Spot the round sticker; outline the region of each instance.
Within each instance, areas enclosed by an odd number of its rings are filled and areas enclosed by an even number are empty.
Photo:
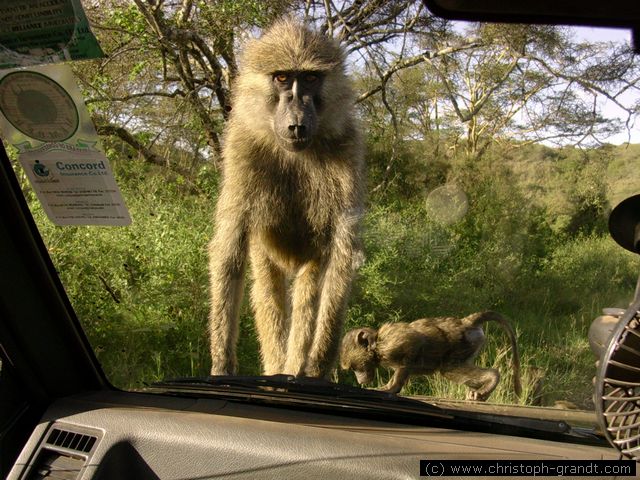
[[[63,141],[71,137],[79,127],[79,113],[72,98],[63,87],[50,78],[39,73],[28,71],[10,73],[0,80],[0,110],[6,118],[17,130],[30,137],[43,142],[56,142]]]

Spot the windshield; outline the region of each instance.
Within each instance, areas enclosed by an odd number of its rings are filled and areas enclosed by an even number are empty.
[[[640,107],[640,63],[631,50],[628,30],[451,22],[433,17],[419,1],[385,2],[196,2],[84,1],[86,15],[105,57],[68,63],[99,138],[95,148],[106,155],[122,200],[118,225],[56,225],[48,216],[19,159],[20,142],[5,141],[26,198],[72,304],[109,380],[118,388],[135,389],[169,378],[232,374],[251,375],[287,373],[388,390],[403,395],[593,410],[594,355],[589,348],[588,329],[605,307],[628,308],[640,268],[638,258],[618,246],[608,235],[607,219],[612,207],[637,191],[640,130],[635,124]],[[271,34],[279,48],[254,42],[283,14],[340,43],[343,53],[331,42],[319,57],[306,57],[272,68],[271,59],[303,37]],[[62,120],[48,117],[46,111],[36,119],[41,129],[13,126],[38,141],[78,134],[76,129],[43,133],[45,124],[83,125],[82,113]],[[18,96],[18,108],[44,108],[32,96]],[[68,173],[81,164],[52,160]]]

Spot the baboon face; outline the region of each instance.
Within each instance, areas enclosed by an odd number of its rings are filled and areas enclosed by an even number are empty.
[[[343,151],[348,142],[358,147],[353,152],[358,159],[361,155],[359,135],[353,113],[353,93],[345,71],[345,53],[337,42],[290,19],[286,19],[277,23],[259,38],[247,42],[240,61],[240,70],[233,86],[233,107],[230,124],[241,125],[242,133],[241,140],[261,145],[268,151],[278,150],[284,154],[281,158],[296,158],[296,153],[304,152],[306,158],[312,158],[314,153],[324,155],[328,150],[333,155]],[[345,158],[349,164],[354,160]]]
[[[377,364],[375,349],[377,336],[376,330],[369,328],[362,328],[349,331],[343,339],[341,347],[340,362],[342,369],[350,369],[354,371],[357,380],[359,384],[363,384],[372,383],[375,377],[375,372]]]
[[[359,384],[362,385],[373,383],[375,375],[375,364],[371,363],[360,368],[363,369],[355,369],[353,370],[356,376],[356,378]]]
[[[273,74],[273,86],[277,100],[277,105],[274,117],[273,125],[275,136],[280,146],[289,151],[297,152],[306,149],[317,131],[318,123],[317,119],[323,76],[320,72],[306,71],[281,71]]]

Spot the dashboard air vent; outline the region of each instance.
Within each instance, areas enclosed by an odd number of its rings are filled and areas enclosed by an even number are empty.
[[[47,444],[72,450],[84,453],[89,453],[91,450],[97,439],[96,437],[84,434],[64,430],[56,428],[54,428],[49,435],[46,442]]]
[[[79,477],[93,450],[100,437],[99,433],[94,434],[83,427],[74,427],[66,428],[56,423],[46,436],[44,441],[39,447],[33,463],[23,478],[29,480],[53,479],[60,480],[75,480]]]

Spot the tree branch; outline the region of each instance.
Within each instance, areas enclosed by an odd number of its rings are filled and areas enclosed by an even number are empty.
[[[95,97],[85,100],[85,103],[88,104],[105,101],[112,102],[126,102],[133,99],[137,98],[148,97],[157,97],[174,98],[177,96],[185,97],[185,93],[181,89],[177,89],[172,92],[143,92],[135,93],[121,97]]]
[[[111,124],[107,124],[103,125],[97,125],[96,128],[98,135],[112,136],[116,136],[129,145],[135,150],[148,162],[157,165],[165,166],[165,164],[161,157],[153,153],[143,144],[139,141],[125,128]]]
[[[456,46],[449,46],[437,51],[426,51],[418,55],[398,60],[391,65],[386,71],[382,73],[381,79],[381,83],[375,87],[357,97],[356,103],[360,103],[375,94],[381,91],[392,75],[401,70],[415,66],[421,63],[429,62],[434,58],[477,47],[481,44],[476,40],[470,40],[468,43]]]

